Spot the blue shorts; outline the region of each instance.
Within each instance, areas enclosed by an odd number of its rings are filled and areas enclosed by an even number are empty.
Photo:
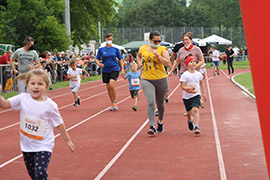
[[[194,107],[195,107],[199,108],[201,96],[199,95],[196,96],[189,99],[183,99],[184,104],[187,112],[189,111]]]
[[[219,65],[219,61],[212,61],[212,63],[214,67],[218,67]]]

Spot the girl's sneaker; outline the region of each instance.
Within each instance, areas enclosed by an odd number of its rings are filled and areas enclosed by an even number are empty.
[[[192,131],[194,127],[193,126],[193,119],[189,120],[188,121],[188,126],[189,130],[191,130]]]
[[[147,133],[150,135],[155,135],[156,133],[156,128],[155,130],[154,126],[150,126],[150,127]]]

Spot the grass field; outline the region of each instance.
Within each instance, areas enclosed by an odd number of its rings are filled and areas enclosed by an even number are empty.
[[[254,94],[253,80],[252,79],[251,72],[246,72],[248,73],[245,73],[235,76],[235,81],[236,81],[243,86],[246,87],[247,90],[253,94]]]

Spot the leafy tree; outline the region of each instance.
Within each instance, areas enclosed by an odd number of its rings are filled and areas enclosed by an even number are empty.
[[[70,0],[70,5],[71,27],[73,44],[78,45],[84,42],[87,42],[95,37],[98,37],[98,21],[100,21],[103,26],[105,26],[113,20],[115,15],[115,9],[119,4],[113,0]]]
[[[16,47],[23,46],[23,41],[25,37],[30,36],[36,39],[35,48],[41,52],[47,50],[51,50],[55,49],[62,50],[67,50],[69,43],[69,38],[66,33],[66,30],[64,26],[58,18],[64,11],[64,0],[59,0],[56,2],[53,0],[7,0],[7,6],[6,10],[1,12],[1,16],[5,19],[5,21],[1,30],[4,34],[4,37],[2,37],[1,41],[7,43],[15,44]]]

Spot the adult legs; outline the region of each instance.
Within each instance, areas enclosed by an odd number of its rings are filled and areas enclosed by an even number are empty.
[[[114,79],[110,79],[109,83],[106,83],[106,84],[108,95],[112,103],[115,102],[116,98],[115,81],[116,82]]]

